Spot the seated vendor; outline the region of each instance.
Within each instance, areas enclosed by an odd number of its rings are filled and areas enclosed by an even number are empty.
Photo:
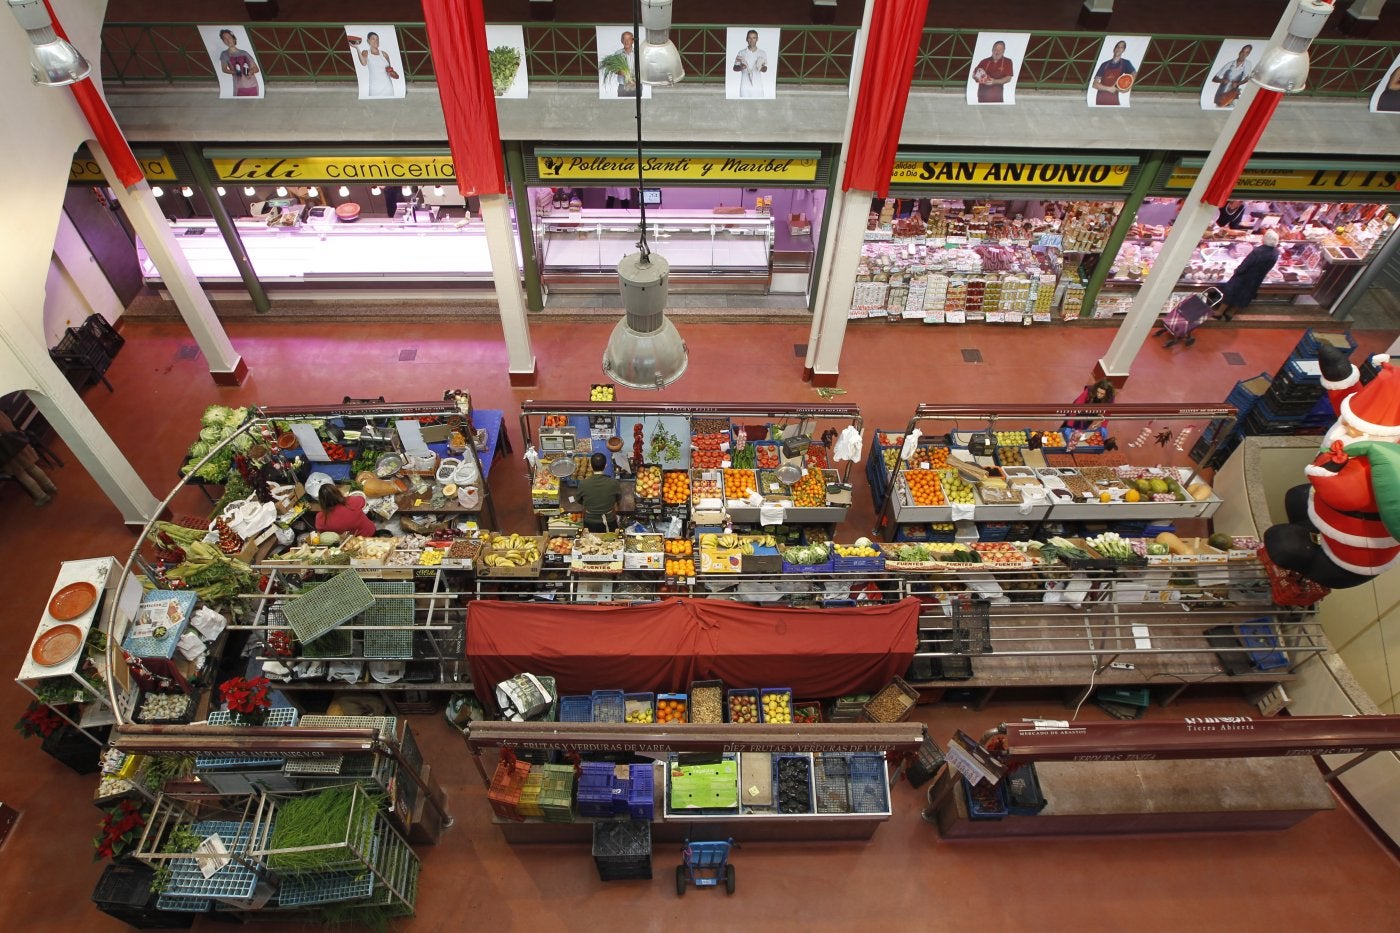
[[[621,498],[621,485],[616,479],[604,473],[608,460],[602,453],[593,453],[590,459],[592,473],[579,483],[577,497],[584,510],[584,527],[591,531],[607,531],[617,523],[611,519]]]
[[[316,532],[330,532],[371,537],[376,534],[376,526],[364,511],[367,501],[363,493],[356,492],[347,497],[333,482],[325,482],[316,494],[321,510],[314,519]]]

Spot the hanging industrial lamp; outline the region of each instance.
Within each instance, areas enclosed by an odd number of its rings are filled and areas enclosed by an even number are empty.
[[[33,82],[37,85],[59,87],[73,84],[87,77],[91,70],[90,64],[74,46],[57,35],[47,8],[42,0],[6,0],[20,26],[24,28],[31,44],[30,59]]]
[[[636,137],[640,233],[638,252],[625,256],[617,266],[624,314],[612,333],[603,354],[602,369],[615,383],[637,389],[660,389],[678,380],[688,367],[688,349],[676,328],[664,314],[668,296],[669,265],[663,257],[651,253],[648,243],[642,144],[642,95],[639,87],[636,98]],[[685,77],[678,52],[669,38],[672,0],[634,0],[634,30],[647,29],[647,42],[634,44],[634,70],[642,84],[671,86]]]

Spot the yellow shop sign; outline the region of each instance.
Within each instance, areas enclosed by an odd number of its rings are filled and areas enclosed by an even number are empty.
[[[105,184],[106,180],[97,161],[89,155],[84,154],[73,157],[70,170],[70,182],[96,183]],[[136,160],[147,180],[170,182],[178,180],[176,174],[165,155],[155,156],[145,156],[137,155]]]
[[[342,181],[371,182],[454,181],[457,175],[450,155],[439,155],[395,156],[286,157],[257,156],[253,155],[237,158],[212,158],[211,162],[218,178],[223,181],[286,182]]]
[[[1377,191],[1396,190],[1400,185],[1400,165],[1395,170],[1363,169],[1279,169],[1247,168],[1235,185],[1236,190],[1282,191],[1290,192]],[[1188,189],[1193,185],[1199,173],[1199,167],[1178,165],[1173,170],[1166,183],[1168,189]]]
[[[773,182],[807,182],[815,180],[819,160],[815,158],[789,157],[754,157],[663,155],[644,157],[642,165],[647,182],[714,181]],[[637,176],[637,157],[624,155],[564,155],[537,155],[537,170],[542,181],[584,181],[635,180]]]
[[[998,162],[901,160],[895,162],[891,180],[893,185],[962,186],[990,187],[1003,186],[1033,186],[1118,188],[1127,185],[1131,165],[1088,164],[1069,162]]]

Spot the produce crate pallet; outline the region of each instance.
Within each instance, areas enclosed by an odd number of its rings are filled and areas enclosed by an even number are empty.
[[[690,722],[709,723],[719,723],[724,721],[725,700],[724,685],[723,681],[718,679],[692,681],[689,690],[690,701],[688,705],[689,718]],[[697,715],[697,708],[695,700],[697,694],[704,696],[708,691],[714,691],[713,697],[714,701],[713,706],[703,707],[706,711],[713,709],[713,716],[704,711],[698,715],[709,717],[700,719]]]
[[[629,767],[629,783],[627,794],[628,813],[633,820],[651,821],[654,814],[654,773],[651,765],[637,764]]]
[[[397,628],[391,631],[377,631],[367,630],[362,633],[365,657],[373,659],[412,659],[414,655],[413,646],[413,632],[407,628]],[[410,599],[392,598],[388,599],[376,599],[374,604],[361,615],[359,624],[381,626],[413,626],[416,602]],[[401,596],[412,595],[415,591],[413,582],[407,581],[371,581],[366,584],[375,596]]]
[[[863,706],[860,715],[860,721],[890,723],[901,722],[907,719],[920,698],[919,692],[913,688],[902,678],[895,676],[890,683],[883,688],[867,703]]]
[[[517,761],[512,763],[504,760],[497,765],[488,794],[488,799],[494,813],[501,818],[519,822],[522,818],[518,812],[517,806],[522,788],[531,768],[529,763]]]
[[[352,568],[342,571],[304,595],[283,603],[283,614],[299,641],[306,643],[312,641],[367,610],[375,603],[373,592]]]
[[[813,813],[812,759],[806,755],[775,755],[773,760],[774,768],[774,783],[779,812],[790,814]],[[788,792],[784,793],[783,789],[785,785],[791,788]]]
[[[643,693],[624,693],[625,717],[630,717],[640,714],[642,723],[651,723],[655,721],[655,694],[648,692]]]

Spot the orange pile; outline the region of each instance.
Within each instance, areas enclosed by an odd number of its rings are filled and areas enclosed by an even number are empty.
[[[683,471],[667,471],[664,475],[662,489],[662,497],[664,502],[670,504],[682,504],[688,502],[690,491],[690,483],[688,474]]]
[[[940,506],[946,504],[946,500],[938,474],[934,471],[912,470],[904,474],[909,487],[912,500],[915,506]]]
[[[756,474],[753,470],[735,469],[725,469],[724,476],[725,498],[730,499],[744,499],[757,488]]]
[[[666,539],[663,546],[664,552],[670,556],[690,556],[693,552],[693,541],[690,539],[683,538],[681,539]]]
[[[819,508],[826,505],[825,479],[821,470],[809,469],[798,482],[791,487],[793,498],[794,506],[800,508]]]
[[[910,464],[911,468],[936,469],[946,467],[949,454],[948,448],[942,447],[924,447],[918,448]]]
[[[656,723],[686,723],[686,702],[682,700],[658,700],[656,710]]]
[[[671,577],[692,577],[696,575],[695,563],[693,559],[674,559],[666,558],[664,570],[665,575]]]

